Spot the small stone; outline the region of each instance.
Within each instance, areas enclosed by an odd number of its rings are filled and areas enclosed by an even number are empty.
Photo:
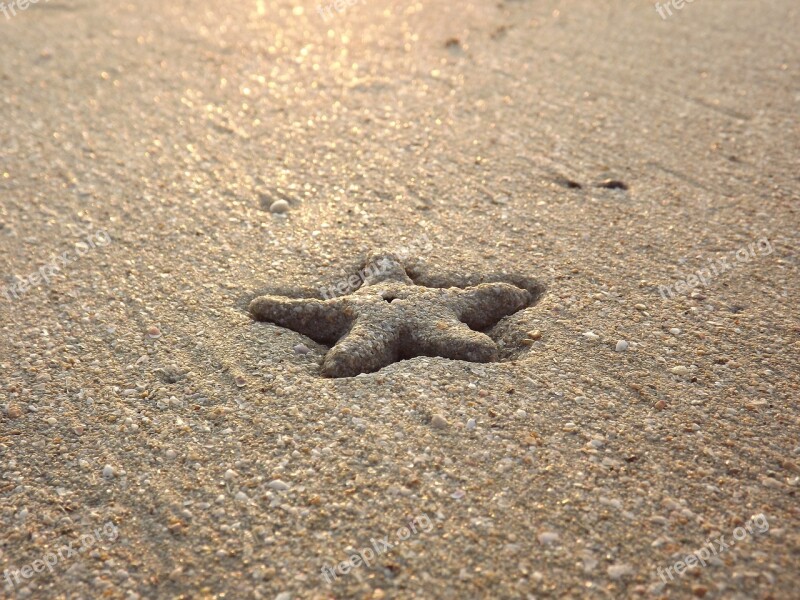
[[[167,459],[172,460],[174,460],[177,456],[177,455],[176,451],[172,449],[168,449],[165,454]]]
[[[268,485],[271,489],[278,491],[287,491],[290,487],[290,485],[279,479],[271,481]]]
[[[246,386],[247,382],[245,378],[242,376],[236,376],[235,379],[235,383],[238,387],[242,387]]]
[[[625,564],[619,564],[615,565],[612,565],[608,567],[607,571],[610,578],[616,580],[633,573],[633,569],[631,565]]]
[[[685,366],[681,365],[679,365],[670,369],[670,373],[680,376],[684,376],[688,374],[689,373],[689,369]]]
[[[474,430],[476,427],[476,421],[474,418],[470,418],[467,422],[466,426],[467,430]]]
[[[178,383],[185,375],[177,365],[170,365],[156,371],[156,372],[163,383],[171,384]],[[148,358],[144,356],[139,359],[140,360]]]
[[[524,410],[520,409],[515,412],[515,416],[518,418],[523,419],[527,417],[527,412]]]
[[[9,419],[16,419],[21,417],[23,413],[21,408],[16,404],[9,404],[6,413]]]
[[[102,476],[107,479],[114,477],[115,472],[113,467],[110,465],[105,465],[103,468],[102,472]]]
[[[555,532],[546,531],[539,534],[537,538],[540,543],[544,545],[551,544],[559,540],[559,534]]]
[[[528,337],[533,340],[537,340],[541,338],[542,337],[542,333],[541,331],[537,329],[538,330],[534,330],[527,332]]]
[[[660,400],[655,403],[654,407],[658,410],[664,410],[666,407],[666,403],[664,400]]]
[[[628,190],[628,185],[624,182],[619,180],[609,179],[605,179],[598,184],[600,188],[613,189]]]
[[[446,429],[449,425],[448,421],[441,415],[435,413],[431,420],[431,427],[438,429]]]
[[[154,326],[150,326],[147,330],[147,335],[151,338],[156,339],[161,337],[162,336],[162,332],[160,330],[157,326],[153,325]]]
[[[274,214],[283,214],[289,211],[289,203],[285,200],[277,200],[270,205],[270,212]]]
[[[781,489],[784,485],[779,481],[771,477],[765,476],[761,478],[761,484],[765,487],[776,489]]]
[[[227,469],[224,474],[224,478],[226,481],[230,481],[234,480],[237,476],[236,472],[230,469]]]
[[[243,502],[244,503],[248,501],[249,499],[246,493],[242,491],[238,491],[235,495],[235,500],[239,502]]]
[[[601,337],[592,331],[589,331],[582,334],[585,338],[591,341],[595,341],[599,339]]]
[[[623,340],[619,340],[616,344],[615,351],[618,352],[622,352],[627,351],[629,347],[629,343],[627,341]]]
[[[276,596],[274,600],[291,600],[291,593],[289,592],[282,592]]]
[[[680,334],[681,333],[681,329],[673,327],[668,331],[672,334],[676,336]]]
[[[301,343],[296,345],[293,348],[294,352],[299,355],[304,355],[308,354],[311,350],[304,344]]]
[[[642,311],[644,311],[648,308],[643,304],[637,304],[633,307],[637,310]]]

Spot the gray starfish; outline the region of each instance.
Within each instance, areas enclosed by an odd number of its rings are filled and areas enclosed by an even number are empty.
[[[320,343],[333,346],[325,356],[321,371],[326,377],[348,377],[376,371],[396,361],[417,356],[435,356],[477,362],[489,362],[497,358],[498,348],[492,339],[479,331],[487,329],[503,318],[528,306],[533,299],[528,291],[507,283],[485,283],[469,288],[431,288],[415,285],[395,255],[378,252],[370,257],[365,268],[363,285],[351,295],[325,300],[311,298],[297,299],[268,295],[255,298],[249,305],[249,311],[256,320],[270,322],[296,331]]]

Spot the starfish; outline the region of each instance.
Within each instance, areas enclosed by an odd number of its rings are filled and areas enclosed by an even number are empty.
[[[534,299],[529,291],[507,283],[486,283],[466,288],[433,288],[415,285],[398,258],[392,253],[375,252],[368,259],[362,274],[364,283],[352,294],[332,299],[303,298],[299,299],[268,295],[258,297],[250,302],[249,311],[256,320],[270,322],[305,335],[319,343],[332,346],[325,356],[321,369],[322,375],[328,377],[349,377],[376,371],[392,363],[417,356],[434,356],[476,362],[490,362],[497,359],[498,348],[494,341],[483,332],[503,318],[529,306]]]

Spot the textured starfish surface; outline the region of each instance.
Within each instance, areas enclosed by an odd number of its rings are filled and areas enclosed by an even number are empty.
[[[320,343],[333,346],[325,356],[321,371],[326,377],[348,377],[376,371],[396,361],[417,356],[435,356],[475,362],[489,362],[496,359],[499,350],[492,339],[479,331],[487,329],[503,318],[528,306],[533,299],[528,291],[507,283],[485,283],[469,288],[432,288],[415,285],[408,276],[401,262],[392,253],[372,253],[367,262],[363,285],[353,293],[342,297],[325,300],[312,298],[300,299],[266,295],[255,298],[249,305],[249,311],[254,318],[294,330]]]

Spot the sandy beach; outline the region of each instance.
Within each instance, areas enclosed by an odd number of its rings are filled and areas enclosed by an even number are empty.
[[[431,599],[646,598],[793,599],[800,585],[800,326],[798,265],[800,174],[800,8],[796,2],[567,0],[419,1],[98,2],[94,0],[8,1],[0,5],[0,581],[0,599]],[[382,270],[369,270],[369,256],[383,257]]]

